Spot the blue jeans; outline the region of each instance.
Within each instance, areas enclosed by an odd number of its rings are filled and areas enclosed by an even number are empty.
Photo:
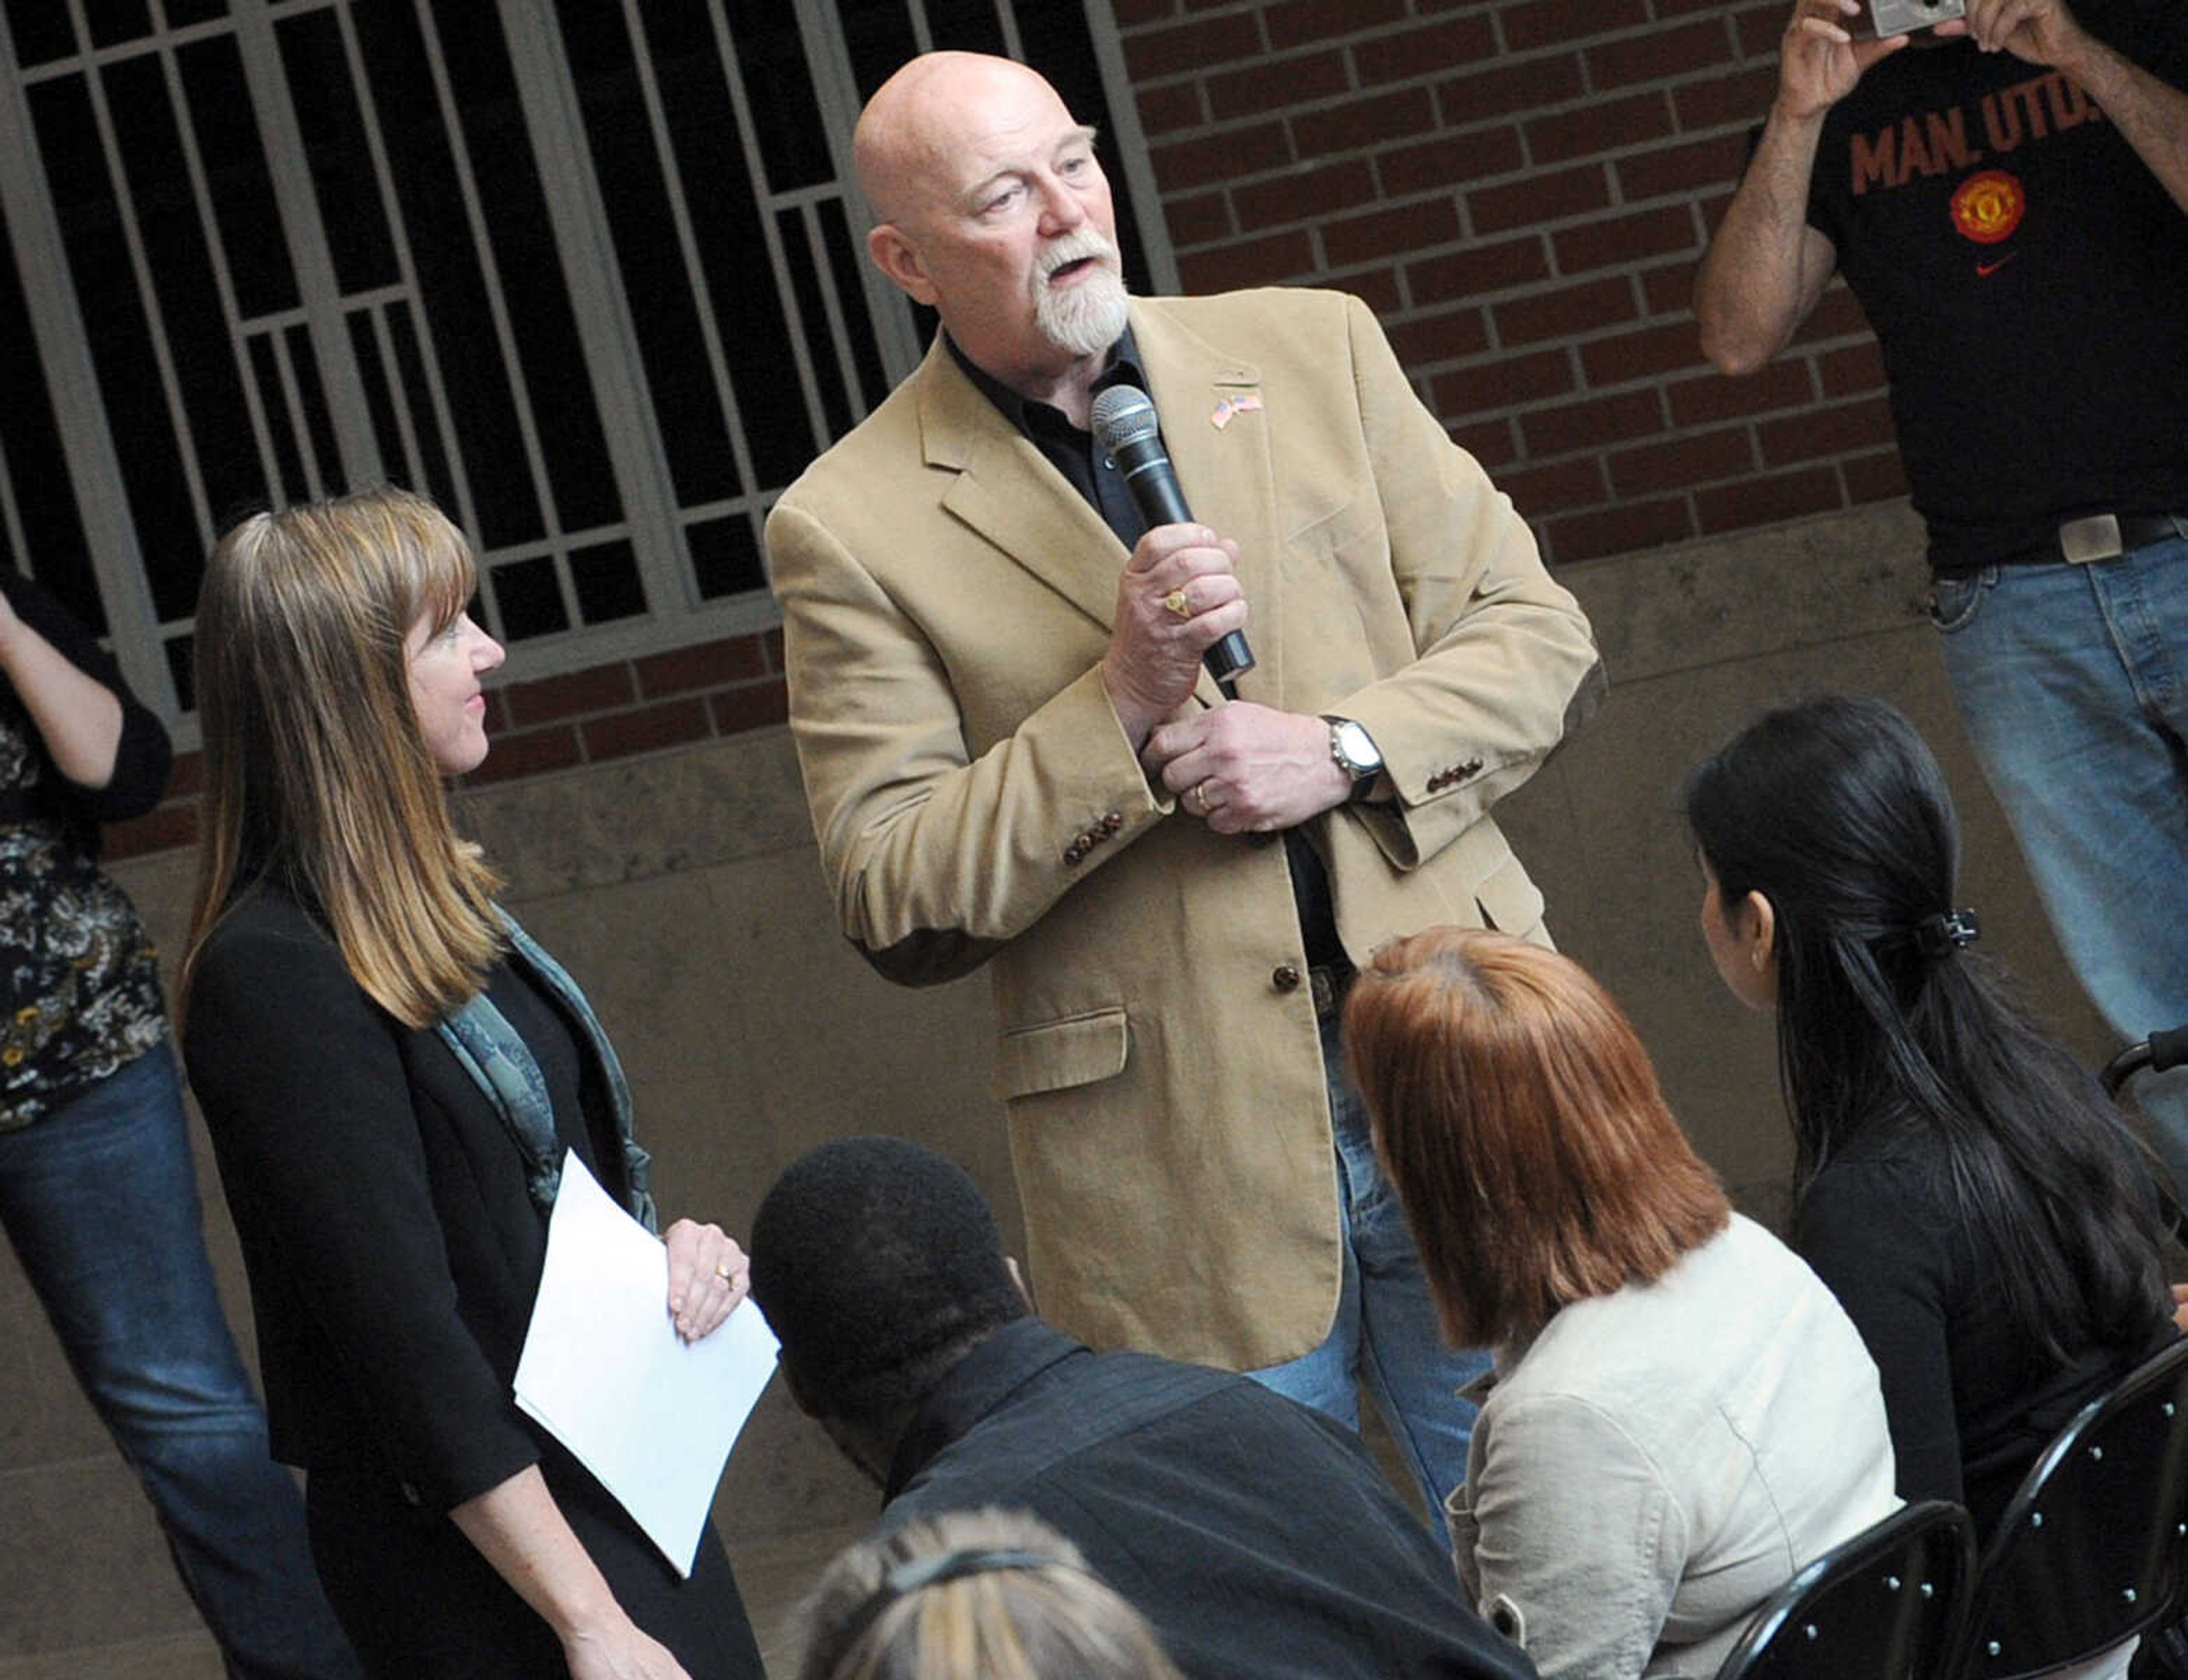
[[[2082,986],[2113,1029],[2129,1041],[2188,1022],[2188,530],[2105,562],[1993,567],[1967,579],[1940,579],[1935,612],[1951,684],[1973,747],[2016,837],[2058,940]],[[2136,1093],[2177,1185],[2188,1191],[2188,1069],[2139,1081]]]
[[[1364,1379],[1428,1506],[1430,1525],[1440,1539],[1446,1537],[1442,1499],[1463,1481],[1475,1406],[1457,1393],[1489,1367],[1489,1355],[1476,1350],[1452,1350],[1445,1345],[1422,1266],[1394,1188],[1374,1159],[1364,1104],[1345,1074],[1334,1017],[1322,1023],[1322,1054],[1334,1128],[1339,1192],[1346,1239],[1340,1296],[1334,1323],[1322,1345],[1294,1360],[1248,1373],[1266,1386],[1358,1428],[1358,1384]]]
[[[301,1500],[290,1476],[270,1459],[265,1422],[223,1318],[206,1249],[174,1057],[164,1041],[43,1119],[0,1135],[0,1219],[78,1378],[155,1506],[183,1582],[240,1680],[314,1680],[361,1673],[334,1620],[310,1564]]]

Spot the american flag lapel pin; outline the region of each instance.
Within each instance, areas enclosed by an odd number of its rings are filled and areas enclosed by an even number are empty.
[[[1218,431],[1226,427],[1235,415],[1240,413],[1260,411],[1263,405],[1259,392],[1249,392],[1220,399],[1210,416],[1210,422]]]

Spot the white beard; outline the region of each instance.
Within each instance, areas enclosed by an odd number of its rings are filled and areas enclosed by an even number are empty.
[[[1107,350],[1123,335],[1128,323],[1126,287],[1118,269],[1115,249],[1098,231],[1087,227],[1059,240],[1044,254],[1034,280],[1033,296],[1037,329],[1052,345],[1075,357],[1095,356]],[[1049,285],[1047,277],[1061,266],[1088,257],[1097,259],[1097,268],[1068,289]]]

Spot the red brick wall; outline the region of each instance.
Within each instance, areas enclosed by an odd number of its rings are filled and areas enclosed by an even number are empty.
[[[1112,0],[1186,290],[1275,283],[1328,284],[1359,293],[1377,310],[1425,398],[1514,499],[1555,564],[1872,502],[1903,493],[1875,347],[1848,292],[1836,286],[1790,351],[1761,375],[1734,382],[1701,362],[1689,304],[1692,273],[1775,87],[1775,54],[1791,0]]]

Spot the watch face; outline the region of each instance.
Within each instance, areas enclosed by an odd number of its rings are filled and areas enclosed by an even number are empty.
[[[1345,720],[1335,724],[1335,746],[1345,766],[1357,781],[1376,774],[1381,770],[1382,758],[1364,728],[1356,721]]]

